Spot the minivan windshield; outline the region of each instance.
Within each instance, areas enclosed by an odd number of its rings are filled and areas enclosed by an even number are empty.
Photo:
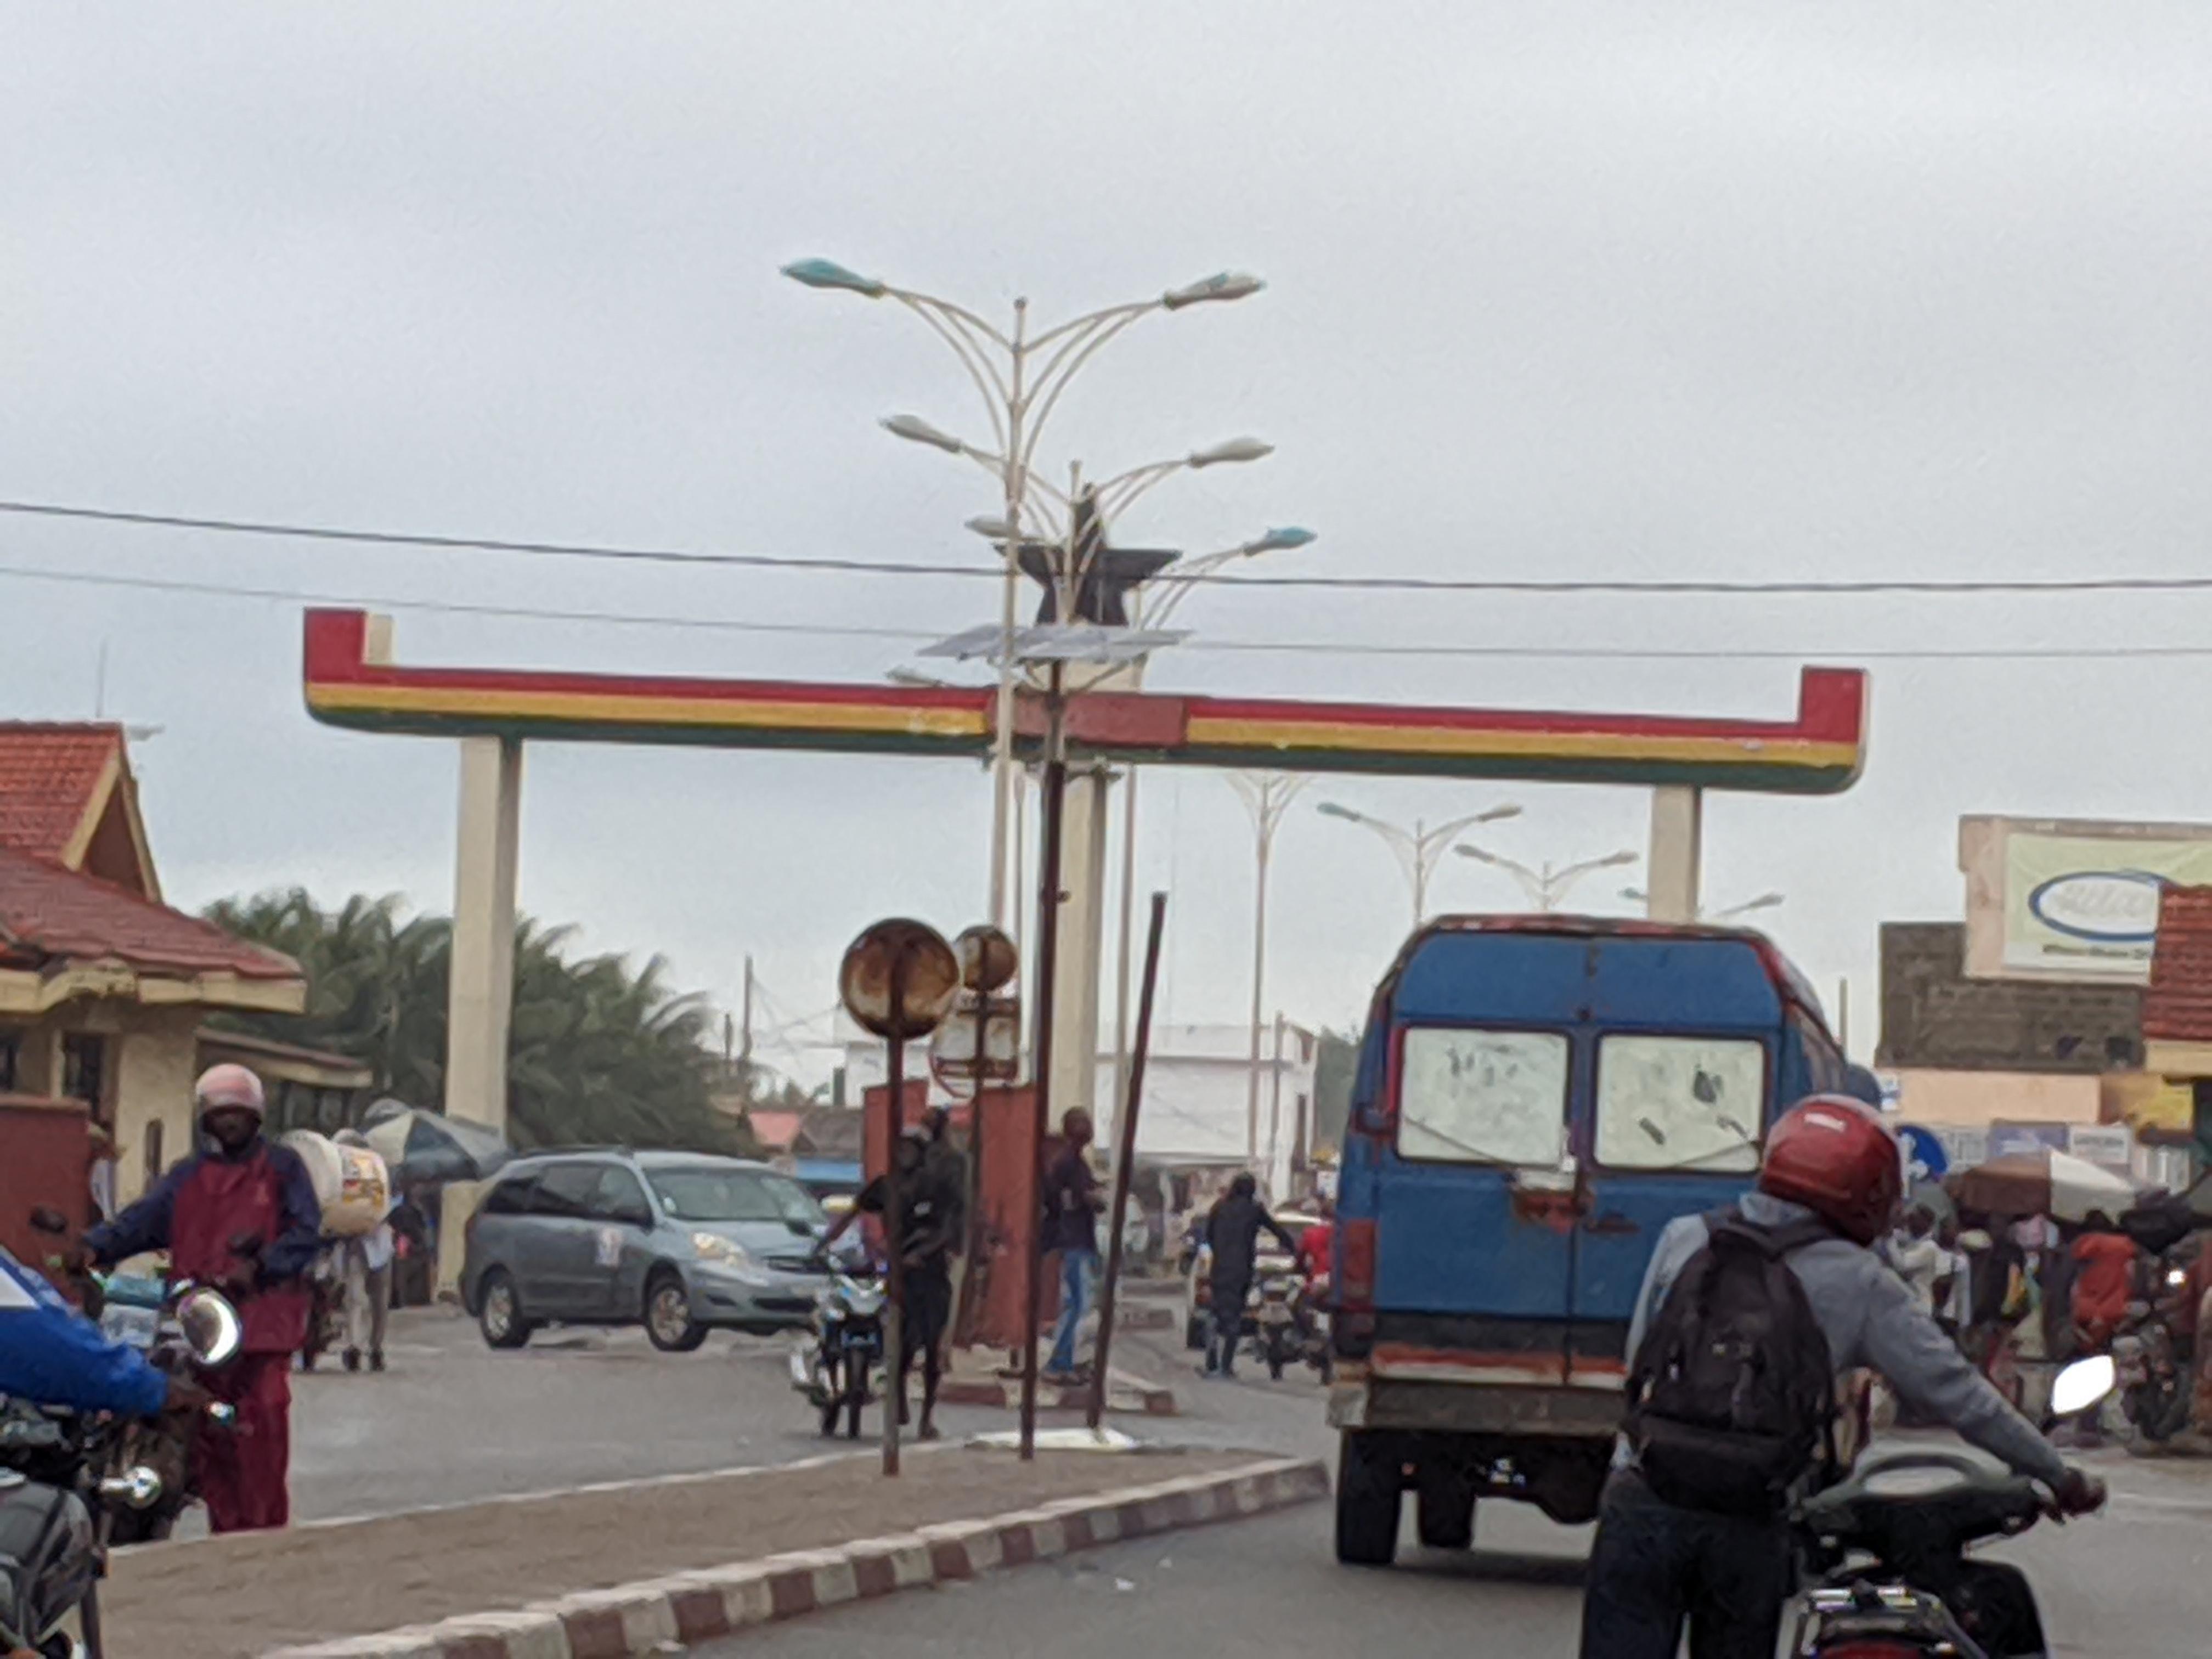
[[[801,1185],[787,1177],[768,1171],[700,1165],[653,1170],[647,1176],[662,1213],[674,1219],[692,1222],[783,1222],[806,1230],[825,1223],[826,1216],[819,1204]]]

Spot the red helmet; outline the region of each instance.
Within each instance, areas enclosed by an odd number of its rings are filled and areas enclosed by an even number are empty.
[[[1897,1141],[1876,1113],[1856,1099],[1834,1093],[1808,1097],[1790,1110],[1770,1133],[1758,1184],[1764,1193],[1808,1206],[1860,1244],[1869,1244],[1890,1224],[1902,1194],[1902,1163]]]

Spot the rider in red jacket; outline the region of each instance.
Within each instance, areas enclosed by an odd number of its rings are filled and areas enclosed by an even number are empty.
[[[216,1285],[237,1301],[244,1328],[240,1358],[210,1377],[210,1393],[238,1410],[234,1432],[204,1436],[199,1442],[201,1488],[214,1532],[281,1527],[288,1523],[289,1363],[305,1337],[309,1297],[301,1279],[319,1247],[322,1214],[308,1172],[296,1152],[264,1139],[264,1098],[258,1077],[240,1065],[220,1065],[204,1073],[196,1085],[196,1107],[206,1147],[172,1169],[145,1196],[85,1237],[85,1249],[102,1267],[149,1251],[167,1249],[173,1277]]]

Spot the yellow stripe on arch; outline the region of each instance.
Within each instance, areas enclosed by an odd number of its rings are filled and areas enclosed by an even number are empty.
[[[913,708],[863,704],[758,701],[501,690],[325,684],[308,688],[310,707],[334,711],[470,717],[489,720],[550,720],[571,725],[901,733],[952,738],[988,736],[988,715],[981,710],[954,708]]]
[[[1481,756],[1681,763],[1788,764],[1819,769],[1856,766],[1861,756],[1856,744],[1792,738],[1774,739],[1382,725],[1350,722],[1252,720],[1194,716],[1188,726],[1190,742],[1202,748],[1328,750],[1470,757]]]

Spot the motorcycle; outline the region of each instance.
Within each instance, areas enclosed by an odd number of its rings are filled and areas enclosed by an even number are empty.
[[[88,1659],[103,1659],[97,1587],[112,1546],[167,1535],[178,1513],[191,1501],[190,1454],[198,1424],[173,1415],[150,1423],[9,1401],[0,1412],[0,1652],[70,1659],[75,1650],[64,1623],[75,1613]],[[177,1286],[163,1313],[170,1336],[157,1335],[149,1353],[153,1363],[174,1370],[186,1363],[212,1369],[234,1359],[243,1340],[237,1310],[216,1290],[186,1284]],[[210,1406],[207,1418],[226,1425],[234,1419],[230,1407]],[[86,1285],[86,1301],[99,1303],[97,1282]]]
[[[872,1382],[885,1358],[884,1315],[887,1299],[886,1285],[870,1271],[833,1268],[830,1281],[817,1297],[813,1343],[795,1347],[791,1358],[793,1384],[820,1411],[822,1434],[834,1437],[841,1415],[845,1419],[848,1438],[859,1438],[862,1411],[871,1396]]]
[[[1271,1378],[1279,1382],[1288,1364],[1298,1357],[1303,1345],[1297,1327],[1293,1304],[1297,1280],[1289,1274],[1270,1274],[1262,1278],[1252,1291],[1252,1315],[1255,1328],[1255,1346],[1265,1362]]]
[[[112,1339],[139,1349],[154,1368],[173,1376],[219,1369],[235,1358],[242,1344],[242,1325],[235,1307],[221,1291],[190,1280],[167,1281],[71,1270],[58,1257],[48,1267],[63,1272],[85,1311]],[[112,1492],[102,1516],[102,1542],[125,1545],[167,1539],[182,1514],[198,1498],[195,1455],[200,1433],[226,1431],[235,1422],[234,1407],[216,1404],[202,1417],[111,1420],[89,1431],[82,1455],[92,1467],[137,1472],[141,1477]],[[60,1216],[43,1208],[32,1216],[33,1227],[52,1234],[66,1231]],[[37,1469],[26,1468],[34,1479],[45,1478]],[[16,1462],[0,1449],[0,1462]]]
[[[2166,1442],[2189,1426],[2191,1414],[2195,1344],[2177,1334],[2174,1319],[2180,1302],[2192,1295],[2189,1271],[2169,1258],[2154,1260],[2150,1265],[2150,1295],[2130,1302],[2111,1346],[2117,1365],[2122,1407],[2130,1425],[2142,1440],[2155,1444]]]
[[[1315,1365],[1325,1384],[1330,1378],[1332,1364],[1322,1295],[1316,1294],[1299,1276],[1286,1273],[1267,1275],[1254,1290],[1252,1315],[1255,1328],[1255,1345],[1273,1379],[1279,1381],[1289,1365],[1298,1362]]]
[[[1801,1597],[1787,1651],[1795,1659],[1913,1659],[1913,1656],[1949,1656],[1951,1659],[2030,1659],[2047,1651],[2039,1614],[2027,1577],[2016,1565],[1970,1557],[1967,1547],[1984,1539],[2014,1537],[2056,1510],[2042,1489],[2025,1477],[1996,1472],[1967,1454],[1947,1451],[1905,1451],[1867,1461],[1852,1477],[1802,1504],[1793,1518],[1808,1588]],[[2111,1393],[2117,1378],[2112,1359],[2101,1356],[2068,1365],[2053,1385],[2053,1410],[2066,1417],[2092,1408]]]

